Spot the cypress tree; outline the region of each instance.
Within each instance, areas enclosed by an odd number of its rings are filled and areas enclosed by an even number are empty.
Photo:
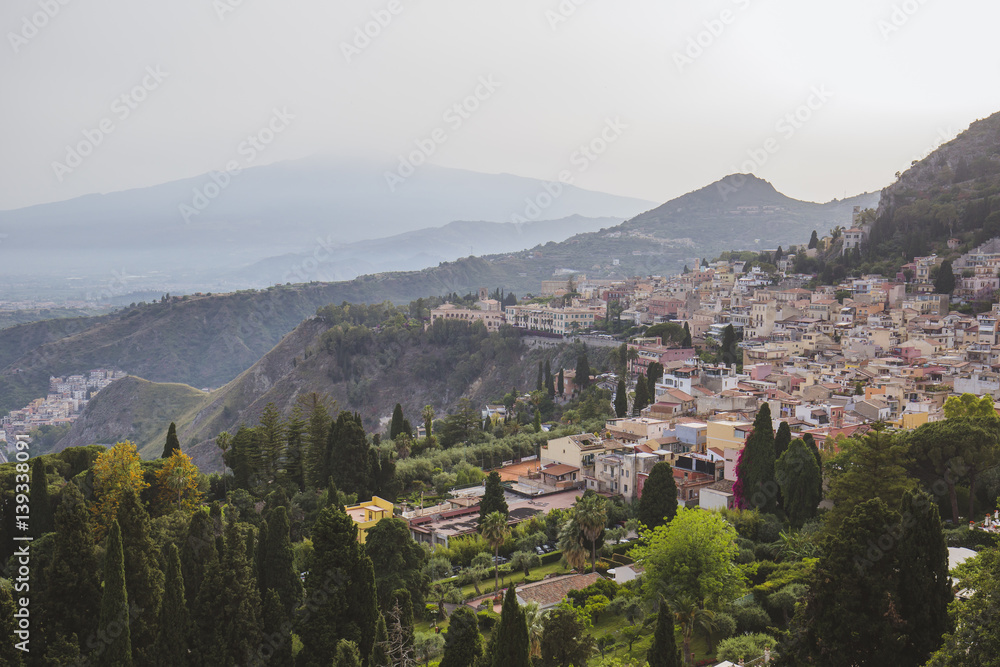
[[[134,662],[148,665],[151,661],[149,652],[156,639],[156,615],[163,592],[164,575],[159,566],[158,550],[151,536],[151,526],[148,514],[134,491],[124,494],[118,514],[124,553],[126,583],[129,593],[129,601],[137,612],[131,624],[131,636]]]
[[[304,463],[305,465],[304,446],[306,431],[306,421],[302,414],[302,408],[300,404],[296,404],[293,408],[285,427],[285,441],[284,481],[294,489],[298,491],[305,491]]]
[[[14,646],[21,640],[15,635],[16,623],[14,616],[16,610],[11,589],[5,585],[0,585],[0,664],[12,667],[18,667],[22,666],[21,651]]]
[[[687,349],[692,348],[692,339],[688,323],[685,320],[684,327],[684,337],[681,343],[681,347]]]
[[[479,631],[477,617],[471,608],[463,605],[452,613],[445,639],[444,654],[438,667],[471,667],[483,653],[482,638]]]
[[[766,401],[759,409],[754,422],[753,429],[741,454],[737,469],[737,483],[733,489],[741,509],[757,509],[766,513],[773,513],[776,509],[776,499],[778,491],[774,473],[775,454],[774,445],[774,434],[769,405]]]
[[[403,425],[404,418],[402,408],[400,402],[395,405],[391,418],[389,434],[390,438],[394,440],[404,430]]]
[[[245,543],[234,520],[230,519],[227,523],[225,535],[226,548],[220,562],[222,574],[222,584],[225,595],[216,611],[222,618],[222,639],[226,664],[248,664],[261,645],[262,627],[260,595],[256,580],[246,554]]]
[[[779,426],[774,438],[775,456],[776,460],[784,454],[792,440],[790,429],[786,421],[782,421]]]
[[[551,372],[551,368],[550,361],[546,358],[544,368],[544,386],[550,397],[555,395],[555,389]]]
[[[622,379],[618,381],[614,401],[614,409],[618,418],[622,418],[626,416],[628,405],[628,399],[625,381]]]
[[[633,409],[633,413],[638,413],[648,405],[649,405],[648,384],[648,378],[640,375],[637,381]]]
[[[585,389],[589,386],[591,373],[588,358],[585,350],[583,353],[578,356],[575,372],[575,385],[581,390]]]
[[[796,616],[803,640],[796,657],[811,664],[862,665],[895,665],[906,640],[906,623],[899,613],[901,600],[898,591],[898,557],[895,549],[882,550],[878,545],[886,543],[899,519],[881,499],[875,498],[859,504],[827,541],[813,575],[809,594],[802,616]]]
[[[817,495],[822,499],[823,495],[823,464],[821,455],[812,434],[807,433],[803,435],[802,439],[813,455],[820,473],[818,483]]]
[[[373,646],[372,653],[368,661],[369,667],[390,667],[393,663],[390,654],[389,637],[386,622],[383,615],[379,612],[376,626],[375,635],[375,642]]]
[[[278,478],[284,456],[285,429],[282,420],[281,414],[273,403],[269,402],[265,407],[260,417],[258,429],[260,434],[261,450],[261,467],[262,477],[269,482]]]
[[[807,248],[809,249],[813,249],[817,248],[818,244],[818,236],[816,230],[813,230],[810,237]]]
[[[564,390],[565,386],[564,379],[564,370],[560,367],[557,378],[556,392],[561,398],[564,394]]]
[[[413,602],[409,591],[404,588],[394,590],[388,608],[399,617],[393,620],[394,623],[398,623],[399,629],[403,636],[403,641],[404,651],[412,653],[414,646],[414,631]]]
[[[174,422],[171,422],[169,426],[164,447],[161,456],[162,459],[167,459],[176,451],[181,451],[179,440],[176,431],[176,426]]]
[[[342,639],[337,643],[333,663],[333,667],[361,667],[361,653],[356,643],[349,640]]]
[[[182,667],[188,664],[188,654],[189,616],[185,598],[185,593],[179,553],[175,544],[169,544],[166,556],[166,573],[163,599],[159,612],[158,631],[152,654],[153,664],[165,667]]]
[[[775,477],[780,488],[783,507],[791,525],[796,528],[800,528],[804,522],[814,517],[821,497],[816,491],[821,485],[821,476],[812,453],[801,439],[795,439],[775,464]]]
[[[340,490],[348,494],[355,493],[359,500],[371,498],[373,487],[372,463],[369,451],[370,447],[359,416],[346,411],[341,411],[328,436],[328,454],[324,462],[326,473],[337,485]]]
[[[121,529],[116,518],[112,523],[107,537],[104,570],[104,587],[101,602],[98,637],[102,638],[103,642],[96,650],[95,661],[108,667],[129,667],[133,664],[130,628],[130,611],[128,594],[126,588],[126,574]]]
[[[653,641],[647,653],[647,659],[649,667],[681,667],[682,663],[680,652],[676,644],[675,631],[673,616],[665,602],[661,602],[658,615]]]
[[[947,604],[953,599],[948,568],[948,553],[937,505],[929,495],[918,491],[905,493],[901,506],[900,542],[898,546],[900,613],[907,623],[906,641],[899,658],[899,664],[923,665],[942,642],[942,636],[951,630]]]
[[[96,630],[101,595],[100,564],[86,503],[76,484],[71,483],[64,486],[60,493],[61,498],[56,511],[53,556],[46,573],[46,585],[41,595],[47,632],[50,637],[59,636],[68,637],[75,634],[81,642],[86,642]]]
[[[507,590],[504,600],[500,622],[494,632],[497,638],[496,645],[492,659],[492,667],[531,667],[530,650],[530,644],[525,614],[516,598],[515,588],[512,584]]]
[[[35,457],[32,462],[29,496],[31,512],[31,528],[35,537],[40,537],[44,534],[53,530],[54,519],[52,505],[49,495],[47,476],[45,470],[45,464],[41,458]]]
[[[281,601],[285,613],[291,615],[299,604],[302,596],[302,582],[294,567],[294,556],[290,538],[290,529],[286,507],[279,506],[274,509],[269,516],[265,556],[260,566],[266,582],[261,591],[269,589],[275,591]]]
[[[271,588],[264,594],[263,615],[263,624],[264,640],[255,658],[271,667],[293,667],[292,642],[290,617],[285,611],[277,592]]]
[[[509,511],[507,503],[504,497],[504,492],[499,474],[495,471],[491,471],[487,476],[484,485],[484,494],[480,503],[480,511],[479,520],[477,525],[481,527],[485,516],[495,511],[499,512],[505,517],[509,517]]]
[[[200,657],[204,664],[225,664],[225,640],[223,634],[224,620],[221,615],[224,603],[227,597],[219,553],[225,551],[224,546],[220,548],[213,543],[211,550],[203,550],[203,567],[197,598],[190,598],[195,602],[191,607],[192,633],[189,640],[192,650]],[[224,542],[224,538],[219,538],[220,547]]]
[[[328,475],[324,466],[324,458],[326,450],[329,431],[331,427],[331,420],[325,404],[318,394],[314,393],[309,396],[309,413],[307,429],[306,450],[307,455],[304,464],[304,476],[309,487],[322,488],[328,483]]]
[[[267,578],[269,574],[266,568],[265,563],[267,555],[269,526],[267,520],[262,520],[257,535],[256,548],[252,554],[253,570],[257,580],[258,589],[262,595],[268,588]],[[250,558],[249,552],[247,557]]]
[[[311,565],[305,581],[305,599],[325,599],[325,603],[301,618],[298,631],[303,647],[296,659],[296,664],[308,667],[327,667],[335,654],[337,642],[341,639],[351,639],[361,646],[361,623],[370,623],[364,630],[371,636],[376,620],[372,611],[375,605],[374,575],[370,559],[364,557],[368,573],[363,573],[361,548],[357,541],[357,526],[339,505],[331,505],[321,511],[313,528],[312,535],[314,550]],[[371,585],[366,600],[359,599]],[[365,575],[371,576],[370,584],[363,580]],[[370,653],[373,635],[365,653]],[[363,605],[364,613],[358,613]]]
[[[642,524],[651,529],[669,522],[676,514],[678,505],[676,484],[673,477],[673,469],[669,463],[659,462],[654,465],[645,484],[638,504],[637,517]]]
[[[197,600],[205,573],[209,563],[217,559],[214,528],[213,522],[208,513],[202,509],[195,512],[191,517],[186,538],[181,548],[181,566],[184,582],[186,597],[191,603]]]
[[[535,433],[541,432],[541,417],[540,412],[536,409],[534,414],[533,423],[533,428]]]

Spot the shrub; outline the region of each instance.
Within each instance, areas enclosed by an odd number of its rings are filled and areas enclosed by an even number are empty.
[[[762,607],[756,604],[751,604],[747,605],[736,605],[732,606],[729,612],[737,622],[737,632],[741,634],[763,632],[771,625],[771,621],[770,617]]]
[[[773,649],[777,642],[775,638],[762,633],[756,633],[731,638],[721,641],[716,654],[716,660],[727,660],[735,662],[741,659],[753,660],[763,656],[765,648]],[[776,656],[772,652],[772,659]]]
[[[490,631],[498,622],[501,616],[492,610],[484,610],[477,613],[478,624],[480,631]]]

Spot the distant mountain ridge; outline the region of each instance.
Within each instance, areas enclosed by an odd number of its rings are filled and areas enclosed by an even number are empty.
[[[391,193],[384,182],[383,165],[366,162],[309,158],[244,169],[236,175],[207,174],[150,187],[83,197],[0,213],[0,226],[6,234],[3,245],[6,273],[19,270],[28,275],[107,275],[113,269],[132,274],[156,272],[177,281],[200,282],[209,289],[224,289],[210,279],[267,258],[288,253],[310,253],[319,239],[333,238],[335,244],[354,243],[447,224],[457,220],[508,221],[525,209],[525,202],[544,192],[544,181],[505,174],[489,174],[425,165]],[[654,203],[567,186],[543,213],[545,218],[558,219],[576,215],[624,219],[650,207]]]

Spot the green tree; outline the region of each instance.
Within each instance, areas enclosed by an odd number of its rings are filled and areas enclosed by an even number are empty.
[[[583,532],[574,513],[571,517],[562,522],[559,529],[558,538],[558,548],[562,553],[563,559],[570,568],[580,570],[586,566],[587,549],[584,545],[584,537]]]
[[[156,665],[164,667],[181,667],[188,664],[188,654],[189,616],[186,604],[183,577],[181,571],[179,552],[175,544],[169,544],[166,556],[166,573],[164,593],[158,616],[157,633],[151,656]]]
[[[324,467],[330,479],[336,484],[338,489],[348,494],[356,494],[358,499],[370,499],[373,492],[374,478],[370,446],[359,415],[342,410],[328,435],[328,451],[324,461]]]
[[[63,487],[55,514],[55,529],[52,559],[45,573],[46,585],[41,593],[42,606],[48,636],[70,637],[75,634],[84,645],[96,630],[101,598],[100,563],[92,525],[83,496],[76,484],[70,483]]]
[[[635,394],[633,409],[634,413],[638,413],[650,403],[648,387],[649,389],[649,382],[647,377],[640,375],[637,380]]]
[[[100,611],[98,636],[104,640],[96,649],[95,659],[99,659],[100,664],[110,667],[128,667],[132,665],[132,651],[130,629],[130,610],[125,578],[125,566],[121,530],[117,520],[112,520],[106,543],[104,570],[104,585]]]
[[[628,399],[625,381],[621,378],[618,382],[615,394],[614,403],[614,407],[617,418],[623,418],[627,415],[628,407]]]
[[[709,607],[722,605],[739,596],[744,591],[745,579],[743,572],[734,565],[739,550],[736,543],[737,535],[735,528],[719,514],[695,509],[680,508],[675,518],[669,523],[644,533],[647,539],[631,551],[631,555],[647,568],[643,584],[647,597],[655,599],[663,595],[669,598],[685,593]]]
[[[946,259],[942,261],[938,269],[937,275],[934,281],[934,288],[936,293],[941,294],[950,294],[955,290],[956,283],[951,261]]]
[[[460,606],[451,616],[448,630],[445,635],[444,654],[439,667],[471,667],[483,653],[483,642],[478,626],[478,619],[472,609],[466,606]]]
[[[35,457],[32,462],[30,487],[29,494],[31,513],[31,527],[35,538],[53,530],[54,518],[52,505],[49,495],[48,482],[44,463],[41,458]]]
[[[523,570],[526,578],[530,575],[530,568],[540,566],[541,562],[538,554],[532,551],[516,551],[511,555],[510,564],[513,569],[519,569]]]
[[[15,633],[17,622],[14,616],[16,610],[11,588],[5,585],[0,585],[0,664],[6,665],[10,667],[20,667],[22,663],[21,652],[15,645],[21,640]]]
[[[898,523],[898,516],[880,499],[876,498],[860,503],[842,523],[839,530],[828,539],[822,556],[815,569],[803,613],[797,616],[792,636],[799,641],[781,652],[797,656],[800,664],[863,665],[895,665],[905,644],[906,622],[900,615],[897,550],[893,549],[890,527]],[[879,547],[880,541],[891,546],[887,551]]]
[[[423,419],[425,428],[425,437],[429,438],[432,434],[432,426],[435,415],[433,405],[425,405],[422,411],[421,415]]]
[[[738,347],[738,337],[731,323],[724,328],[721,347],[722,362],[727,365],[740,364],[742,359]]]
[[[676,484],[673,477],[673,469],[669,463],[659,462],[653,466],[646,481],[638,504],[637,517],[641,523],[649,529],[655,528],[672,520],[676,514],[678,505]]]
[[[324,462],[331,419],[327,405],[329,400],[314,391],[301,400],[307,415],[306,438],[304,444],[305,453],[304,468],[304,475],[308,486],[316,488],[324,488],[328,482],[328,477]]]
[[[495,471],[491,471],[486,478],[484,486],[484,494],[480,502],[480,511],[478,525],[481,531],[485,517],[493,512],[500,512],[506,521],[509,515],[508,506],[504,496],[504,492],[499,474]]]
[[[959,524],[959,512],[957,484],[960,479],[968,476],[970,468],[969,463],[975,460],[979,451],[988,451],[996,448],[996,431],[972,420],[964,418],[954,418],[925,424],[909,434],[909,450],[918,471],[926,480],[946,487],[951,505],[953,522]],[[972,515],[972,500],[970,496],[970,519]]]
[[[775,476],[780,489],[785,512],[792,526],[799,529],[804,522],[815,517],[821,497],[818,492],[822,484],[821,473],[811,452],[801,439],[795,439],[787,448],[775,464]]]
[[[679,651],[676,645],[673,617],[665,603],[661,603],[654,635],[653,641],[647,653],[647,659],[649,667],[681,667],[681,659]]]
[[[294,661],[292,653],[291,622],[290,617],[285,611],[278,593],[273,589],[268,589],[263,597],[262,614],[262,622],[264,642],[259,649],[255,658],[259,657],[261,661],[266,660],[267,667],[294,667]]]
[[[390,423],[389,436],[393,441],[399,434],[403,432],[403,425],[404,417],[401,404],[397,403],[394,408]]]
[[[824,468],[822,458],[817,445],[812,434],[807,433],[802,436],[803,441],[816,460],[817,468],[820,472],[820,475],[817,481],[817,488],[816,492],[818,497],[822,498],[823,494],[823,470]]]
[[[905,644],[899,656],[900,664],[924,665],[932,653],[941,646],[943,635],[951,629],[948,614],[948,606],[953,597],[948,567],[948,552],[937,507],[930,496],[919,491],[905,493],[901,506],[900,537],[898,546],[899,612],[906,622]]]
[[[564,604],[550,611],[544,622],[540,643],[542,658],[542,664],[546,667],[568,667],[572,665],[580,666],[585,665],[593,649],[593,637],[586,633],[587,628],[574,609]]]
[[[829,499],[833,501],[835,507],[826,514],[824,525],[825,532],[832,533],[859,503],[875,498],[881,498],[889,507],[898,507],[904,494],[915,487],[914,481],[907,476],[906,466],[909,460],[905,436],[892,436],[877,428],[861,438],[850,439],[840,443],[841,452],[826,465],[830,473]]]
[[[692,339],[689,326],[685,320],[684,325],[684,337],[681,342],[681,348],[688,349],[693,347],[692,343]]]
[[[313,528],[313,553],[309,570],[305,580],[305,599],[324,599],[328,601],[300,619],[298,631],[303,646],[295,662],[310,667],[326,667],[334,654],[337,642],[342,639],[354,641],[364,656],[371,653],[377,621],[377,596],[371,562],[357,541],[357,526],[340,505],[330,505],[321,511]]]
[[[286,508],[279,505],[272,510],[266,523],[267,529],[264,556],[261,566],[261,573],[266,583],[261,588],[261,595],[265,594],[267,590],[274,590],[278,596],[285,614],[290,615],[299,605],[302,595],[302,584],[301,579],[294,565],[294,554],[290,539],[290,527]]]
[[[181,449],[178,437],[176,431],[176,424],[172,421],[169,426],[164,447],[160,458],[167,459],[176,451],[180,451]]]
[[[556,392],[561,398],[564,394],[565,383],[564,380],[564,371],[561,367],[557,376],[556,388]]]
[[[782,421],[774,437],[775,458],[776,460],[784,454],[792,440],[790,428],[786,421]]]
[[[514,586],[510,585],[506,592],[499,624],[494,631],[497,640],[492,662],[493,667],[531,667],[529,634],[524,611],[517,600]]]
[[[775,481],[775,440],[769,404],[764,401],[757,413],[751,433],[740,456],[736,470],[737,482],[733,490],[740,508],[745,509],[757,509],[765,513],[773,513],[776,508],[776,499],[778,487]]]
[[[305,469],[306,461],[305,443],[307,431],[307,423],[303,413],[302,403],[297,402],[293,407],[290,415],[285,425],[285,435],[286,439],[284,449],[285,453],[283,482],[290,486],[295,491],[304,491],[306,487]]]
[[[131,625],[131,634],[133,657],[136,664],[150,664],[149,652],[156,639],[156,614],[163,594],[164,576],[159,566],[159,551],[152,537],[152,528],[149,516],[134,490],[129,490],[124,496],[118,511],[118,516],[124,553],[125,575],[130,604],[137,610]]]
[[[539,360],[538,364],[536,386],[536,390],[539,391],[543,390],[544,386],[544,373],[543,362]]]
[[[533,423],[533,429],[535,433],[539,433],[541,430],[541,426],[542,424],[540,411],[536,409],[534,414]]]
[[[681,592],[667,600],[667,608],[661,605],[660,615],[672,615],[681,627],[682,646],[685,662],[690,665],[694,662],[692,643],[695,632],[700,630],[709,635],[713,629],[714,613],[704,608],[699,600],[685,592]]]
[[[586,350],[577,357],[574,381],[576,386],[582,391],[588,387],[590,383],[590,378],[591,372]]]
[[[550,361],[546,358],[544,369],[544,387],[550,397],[555,395],[555,389],[553,377],[551,373],[551,368]]]
[[[265,406],[259,419],[259,428],[261,447],[261,462],[262,468],[261,477],[269,483],[278,479],[281,467],[284,460],[285,428],[281,414],[272,401]]]
[[[206,510],[202,509],[194,513],[191,517],[186,538],[181,549],[181,564],[184,581],[185,594],[188,601],[193,603],[198,597],[208,564],[217,558],[215,535],[213,522]]]
[[[333,663],[333,667],[362,667],[361,654],[358,645],[354,642],[346,639],[342,639],[337,642]]]
[[[413,603],[421,608],[429,587],[429,580],[424,571],[428,562],[428,552],[411,538],[408,524],[404,519],[388,518],[381,520],[368,530],[365,546],[374,568],[379,607],[388,610],[391,606],[391,599],[399,588],[406,590]],[[412,606],[409,611],[412,615]]]
[[[483,539],[494,549],[494,563],[495,583],[494,590],[499,590],[498,568],[499,566],[498,551],[500,547],[509,533],[508,518],[498,511],[494,511],[484,517],[480,528]]]
[[[817,248],[818,244],[818,236],[816,230],[813,230],[810,237],[807,247],[809,249],[813,249]]]
[[[604,497],[593,493],[579,497],[574,506],[574,514],[576,521],[585,537],[591,543],[591,570],[596,572],[596,560],[597,542],[604,530],[607,522],[607,501]]]

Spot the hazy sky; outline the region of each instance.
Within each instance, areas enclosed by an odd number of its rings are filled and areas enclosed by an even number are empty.
[[[883,187],[899,169],[978,119],[1000,110],[999,61],[995,35],[1000,6],[993,0],[842,0],[836,3],[807,0],[505,0],[499,3],[476,0],[7,0],[0,5],[0,95],[0,210],[159,183],[223,168],[228,160],[254,165],[319,153],[369,157],[396,169],[399,155],[422,149],[438,165],[551,179],[571,168],[580,187],[662,201],[712,182],[730,172],[752,170],[792,197],[821,201]]]

